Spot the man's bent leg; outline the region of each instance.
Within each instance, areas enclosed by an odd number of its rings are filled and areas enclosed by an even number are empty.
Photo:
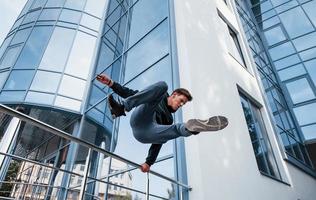
[[[147,103],[153,105],[151,106],[156,106],[162,99],[164,95],[167,91],[168,90],[168,86],[165,82],[161,81],[154,84],[137,93],[134,95],[127,98],[123,101],[124,106],[126,111],[130,111],[133,108],[142,104],[143,104]]]

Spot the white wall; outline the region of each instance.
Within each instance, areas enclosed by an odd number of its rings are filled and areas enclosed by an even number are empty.
[[[263,106],[264,104],[259,87],[255,77],[255,70],[251,66],[252,58],[246,56],[248,71],[244,68],[233,58],[228,53],[226,36],[223,34],[217,11],[218,8],[235,30],[239,30],[236,19],[232,13],[221,0],[174,0],[178,57],[180,76],[180,86],[189,89],[193,95],[193,101],[183,108],[184,121],[193,118],[207,118],[214,115],[226,115],[231,123],[223,131],[203,133],[197,136],[193,136],[185,139],[187,162],[188,179],[189,185],[194,188],[190,193],[190,199],[195,200],[223,199],[228,200],[261,200],[291,200],[314,200],[316,195],[316,180],[284,161],[274,133],[266,109],[262,108],[262,113],[280,170],[283,181],[290,185],[281,183],[265,176],[261,175],[258,169],[242,109],[236,83]],[[244,52],[248,52],[243,43]]]

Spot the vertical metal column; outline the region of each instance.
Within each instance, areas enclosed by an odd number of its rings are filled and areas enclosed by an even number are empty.
[[[79,199],[77,200],[82,200],[84,199],[84,195],[86,187],[87,181],[88,172],[89,172],[90,159],[92,152],[92,151],[93,150],[89,149],[85,164],[84,175],[82,184],[80,188],[80,190]]]
[[[149,172],[147,172],[147,178],[146,191],[146,200],[149,200]]]

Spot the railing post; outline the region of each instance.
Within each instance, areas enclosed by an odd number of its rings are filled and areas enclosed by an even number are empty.
[[[147,178],[146,191],[146,200],[149,200],[149,172],[147,172]]]
[[[86,159],[84,173],[82,185],[81,184],[79,198],[78,200],[82,200],[84,199],[84,195],[86,187],[88,174],[89,170],[90,159],[92,152],[93,151],[89,148],[88,154]]]

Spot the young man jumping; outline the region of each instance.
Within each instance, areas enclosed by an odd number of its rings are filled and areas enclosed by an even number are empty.
[[[113,118],[127,115],[125,113],[134,109],[130,119],[130,123],[134,137],[141,143],[152,143],[145,162],[141,166],[141,172],[148,172],[156,160],[162,145],[168,141],[182,136],[186,137],[208,131],[217,131],[225,128],[228,124],[227,118],[222,116],[215,116],[205,120],[195,119],[191,119],[184,123],[179,123],[173,124],[173,118],[172,114],[188,102],[192,100],[192,97],[188,90],[181,88],[174,90],[170,96],[167,92],[169,86],[164,82],[160,82],[153,84],[141,91],[130,89],[119,84],[110,79],[107,75],[101,74],[97,76],[97,80],[108,86],[117,94],[124,99],[122,103],[118,103],[111,94],[108,97],[108,104]]]

